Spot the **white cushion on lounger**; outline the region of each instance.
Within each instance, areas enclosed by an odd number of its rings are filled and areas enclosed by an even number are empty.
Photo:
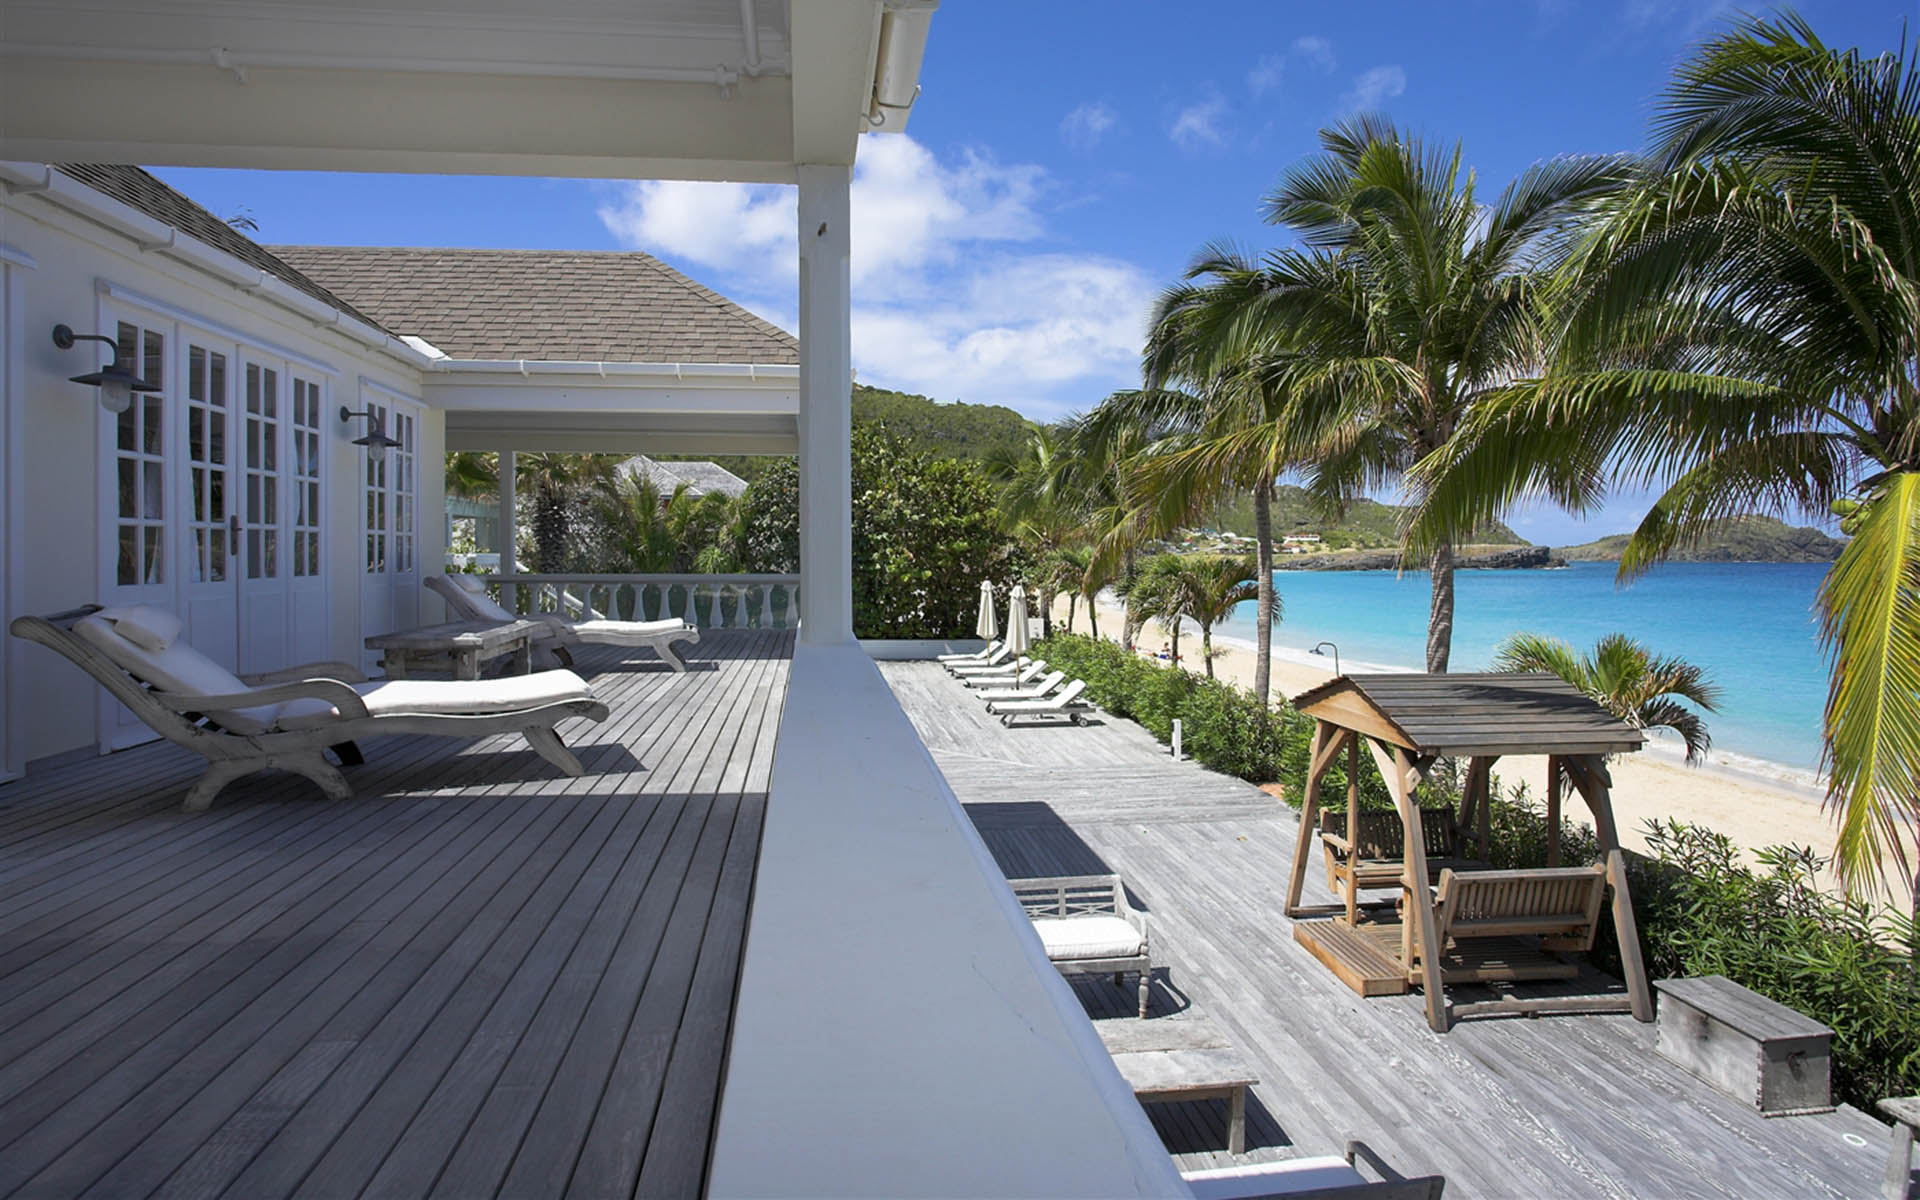
[[[154,612],[169,618],[173,615],[142,605],[104,609],[75,623],[76,632],[118,666],[159,691],[177,695],[230,695],[253,690],[236,676],[183,641],[172,640],[162,649],[152,650],[120,631],[120,622],[127,621],[132,632],[151,640],[165,625],[153,619]],[[268,706],[208,714],[229,730],[243,734],[260,732],[272,725],[277,708]]]
[[[1133,957],[1144,953],[1144,941],[1139,931],[1123,918],[1115,916],[1088,916],[1065,918],[1034,918],[1033,924],[1042,941],[1050,960],[1065,960]]]
[[[1365,1184],[1366,1178],[1339,1156],[1317,1156],[1307,1158],[1216,1168],[1183,1173],[1183,1178],[1190,1186],[1196,1200],[1234,1200]]]
[[[177,639],[184,627],[181,619],[171,612],[146,604],[132,604],[111,607],[101,610],[96,616],[113,624],[117,633],[145,649],[155,652],[165,651]]]
[[[571,628],[584,641],[616,644],[620,637],[648,638],[689,630],[687,621],[676,619],[649,621],[626,621],[610,619],[590,619],[572,623]]]
[[[582,678],[570,670],[561,669],[479,680],[383,680],[352,685],[373,716],[413,713],[448,715],[480,715],[516,711],[592,697],[592,691]],[[277,715],[282,729],[307,728],[337,718],[337,709],[321,700],[297,699],[282,704]]]

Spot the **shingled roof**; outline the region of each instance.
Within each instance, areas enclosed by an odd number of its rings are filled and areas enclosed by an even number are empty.
[[[151,217],[192,236],[279,279],[311,297],[389,333],[395,332],[298,269],[140,167],[114,164],[60,164],[54,169]]]
[[[798,364],[797,339],[643,252],[616,252],[308,246],[274,246],[272,252],[379,317],[390,328],[425,340],[449,356],[463,359],[691,363]]]
[[[662,493],[670,495],[683,485],[694,498],[716,492],[734,499],[741,495],[748,489],[748,482],[712,461],[684,461],[662,462],[641,454],[625,460],[616,466],[615,471],[639,480],[651,480]]]
[[[1302,714],[1374,737],[1421,755],[1469,756],[1473,755],[1606,754],[1641,749],[1645,736],[1556,675],[1546,673],[1392,674],[1343,675],[1295,697],[1291,703]]]

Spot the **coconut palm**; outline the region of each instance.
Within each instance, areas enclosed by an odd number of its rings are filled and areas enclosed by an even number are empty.
[[[1828,802],[1838,821],[1837,867],[1850,888],[1880,880],[1890,858],[1913,877],[1915,821],[1920,821],[1920,75],[1908,46],[1872,58],[1826,46],[1802,19],[1743,19],[1685,60],[1656,108],[1653,152],[1643,181],[1620,197],[1569,265],[1564,337],[1546,377],[1518,382],[1477,414],[1433,463],[1428,519],[1447,525],[1498,510],[1526,491],[1541,491],[1576,509],[1594,504],[1609,480],[1621,479],[1662,489],[1622,555],[1623,578],[1709,533],[1717,519],[1752,510],[1789,515],[1839,504],[1852,539],[1817,593],[1822,635],[1833,664],[1825,721]]]
[[[1182,573],[1185,612],[1200,628],[1206,676],[1215,678],[1211,634],[1214,625],[1230,618],[1236,607],[1250,601],[1256,602],[1256,615],[1264,609],[1269,623],[1277,625],[1281,618],[1281,602],[1276,594],[1262,605],[1259,568],[1254,558],[1219,555],[1184,557]],[[1273,575],[1269,570],[1264,577],[1270,581]]]
[[[1538,367],[1546,347],[1544,324],[1547,272],[1560,262],[1577,219],[1623,183],[1630,163],[1618,156],[1561,158],[1529,167],[1487,208],[1478,202],[1473,172],[1462,168],[1460,147],[1431,147],[1379,117],[1360,116],[1321,132],[1322,152],[1294,166],[1264,202],[1267,219],[1294,229],[1304,248],[1276,251],[1257,264],[1227,249],[1209,250],[1188,273],[1209,287],[1204,336],[1227,362],[1237,358],[1263,372],[1268,396],[1278,397],[1279,445],[1304,469],[1311,489],[1332,507],[1388,484],[1443,444],[1486,394]],[[1446,671],[1450,656],[1454,601],[1454,547],[1474,526],[1434,520],[1407,553],[1422,553],[1433,578],[1425,662],[1429,671]]]
[[[498,495],[498,460],[496,454],[488,452],[451,452],[446,455],[444,477],[445,491],[448,496],[470,499],[490,498]]]
[[[1136,630],[1148,620],[1158,620],[1168,632],[1172,665],[1180,663],[1179,643],[1182,625],[1192,594],[1184,560],[1177,554],[1165,553],[1148,557],[1120,586],[1130,624]]]
[[[1271,670],[1271,630],[1277,610],[1273,582],[1271,511],[1274,478],[1287,466],[1282,428],[1275,421],[1276,394],[1244,358],[1231,358],[1211,308],[1218,298],[1212,287],[1179,285],[1164,292],[1156,311],[1146,353],[1146,389],[1112,394],[1091,417],[1111,427],[1158,431],[1160,436],[1129,464],[1142,505],[1132,518],[1142,532],[1159,537],[1195,520],[1233,494],[1251,494],[1255,528],[1255,564],[1252,572],[1258,608],[1254,691],[1268,696]],[[1167,386],[1177,381],[1192,391]]]
[[[608,477],[619,456],[546,452],[521,453],[515,458],[517,489],[530,495],[532,502],[533,565],[537,573],[556,573],[565,570],[573,526],[572,507],[598,482]]]
[[[1716,712],[1721,693],[1700,668],[1677,657],[1656,658],[1644,645],[1619,632],[1601,638],[1590,653],[1580,654],[1565,641],[1537,634],[1519,633],[1508,637],[1496,651],[1495,670],[1510,672],[1548,672],[1558,676],[1637,729],[1669,729],[1683,738],[1688,764],[1699,764],[1710,747],[1712,741],[1700,711]]]

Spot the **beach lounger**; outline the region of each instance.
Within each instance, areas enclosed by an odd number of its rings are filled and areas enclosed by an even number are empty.
[[[558,721],[575,716],[604,721],[610,710],[573,671],[557,670],[485,680],[367,680],[358,670],[344,663],[312,663],[262,675],[238,677],[181,640],[182,621],[168,611],[139,604],[105,608],[90,606],[49,617],[24,616],[11,623],[14,635],[52,649],[88,673],[155,732],[208,758],[208,768],[186,795],[186,810],[204,811],[227,784],[260,770],[279,767],[310,779],[332,800],[351,799],[354,789],[322,752],[330,747],[347,763],[359,763],[357,739],[394,734],[422,734],[468,738],[519,731],[534,751],[572,777],[585,769],[554,731]]]
[[[970,675],[991,672],[1011,663],[1013,657],[1005,645],[1001,645],[989,658],[979,663],[955,664],[948,664],[947,668],[950,674],[963,678]]]
[[[686,620],[628,621],[600,618],[572,621],[554,613],[532,613],[521,619],[487,595],[482,577],[466,574],[428,575],[425,586],[443,598],[460,619],[485,622],[507,622],[525,619],[544,624],[549,632],[535,640],[535,650],[566,666],[573,662],[569,646],[580,643],[651,649],[676,672],[685,672],[686,664],[671,650],[671,642],[699,643],[699,628]]]
[[[951,654],[936,655],[935,661],[945,664],[983,663],[1003,646],[1001,641],[994,640],[981,650],[973,653]]]
[[[1058,693],[1049,697],[1027,700],[997,700],[988,704],[988,713],[999,716],[1003,726],[1012,727],[1016,717],[1068,717],[1074,725],[1086,725],[1086,714],[1097,711],[1093,704],[1080,698],[1086,686],[1083,680],[1074,680]]]
[[[1047,665],[1046,660],[1034,660],[1016,672],[1010,664],[1003,670],[966,676],[963,680],[964,685],[970,688],[999,688],[1023,686],[1044,675]]]
[[[1044,698],[1065,681],[1065,672],[1056,670],[1042,678],[1024,686],[992,689],[979,693],[980,698],[991,703],[996,701],[1031,700]]]

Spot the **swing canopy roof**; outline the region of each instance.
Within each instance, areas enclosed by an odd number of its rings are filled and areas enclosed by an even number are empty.
[[[1294,708],[1306,715],[1409,751],[1414,757],[1436,756],[1459,757],[1523,755],[1583,756],[1637,751],[1644,745],[1644,735],[1555,675],[1544,673],[1426,674],[1394,673],[1340,676],[1293,698]]]

